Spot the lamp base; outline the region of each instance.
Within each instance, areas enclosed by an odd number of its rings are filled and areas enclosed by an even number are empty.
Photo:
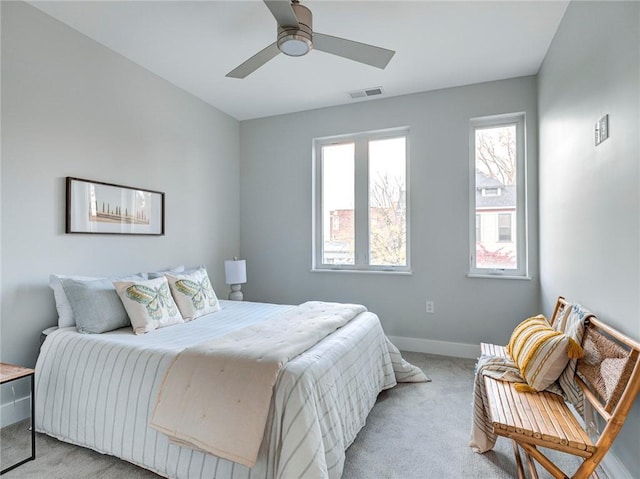
[[[230,300],[239,301],[243,301],[243,294],[241,291],[241,285],[239,284],[232,284],[231,286],[230,284],[231,291],[229,294],[228,299]]]

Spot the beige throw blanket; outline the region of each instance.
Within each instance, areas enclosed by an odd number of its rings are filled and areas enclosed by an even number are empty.
[[[166,375],[160,390],[150,426],[166,434],[173,442],[219,456],[250,467],[254,467],[263,436],[273,389],[280,370],[287,361],[305,351],[367,309],[360,305],[317,302],[307,302],[287,312],[283,315],[186,349],[178,355]]]

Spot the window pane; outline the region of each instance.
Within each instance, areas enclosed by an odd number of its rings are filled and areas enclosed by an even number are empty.
[[[499,238],[498,239],[502,242],[507,241],[511,241],[512,228],[511,223],[511,213],[500,213],[498,216],[498,224],[499,230],[498,234]]]
[[[323,240],[322,263],[327,264],[346,264],[353,265],[355,261],[354,172],[354,143],[330,145],[322,146],[322,216]]]
[[[516,157],[516,125],[475,129],[475,211],[479,219],[475,222],[481,225],[476,232],[476,267],[494,269],[517,269],[517,239],[512,224],[516,224],[517,213],[516,208]]]
[[[369,252],[371,265],[394,266],[403,266],[407,264],[406,255],[406,137],[370,141],[368,145],[369,149]]]

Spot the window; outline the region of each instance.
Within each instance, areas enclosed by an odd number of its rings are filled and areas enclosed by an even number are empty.
[[[498,196],[502,193],[500,188],[484,188],[480,191],[482,191],[482,196]]]
[[[527,276],[526,233],[525,149],[524,114],[513,114],[471,119],[470,137],[471,177],[470,232],[470,275],[488,275]]]
[[[498,213],[498,241],[504,242],[505,241],[509,242],[512,240],[511,231],[512,233],[511,217],[512,217],[511,213]]]
[[[407,216],[407,129],[394,130],[320,139],[314,140],[314,254],[313,268],[317,270],[327,269],[389,271],[408,271]]]

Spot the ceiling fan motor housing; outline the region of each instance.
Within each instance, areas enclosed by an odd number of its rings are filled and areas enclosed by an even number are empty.
[[[313,47],[312,36],[312,13],[308,8],[297,3],[293,3],[291,6],[299,22],[299,26],[278,26],[278,32],[277,45],[280,51],[285,54],[291,56],[302,56],[309,52]]]

